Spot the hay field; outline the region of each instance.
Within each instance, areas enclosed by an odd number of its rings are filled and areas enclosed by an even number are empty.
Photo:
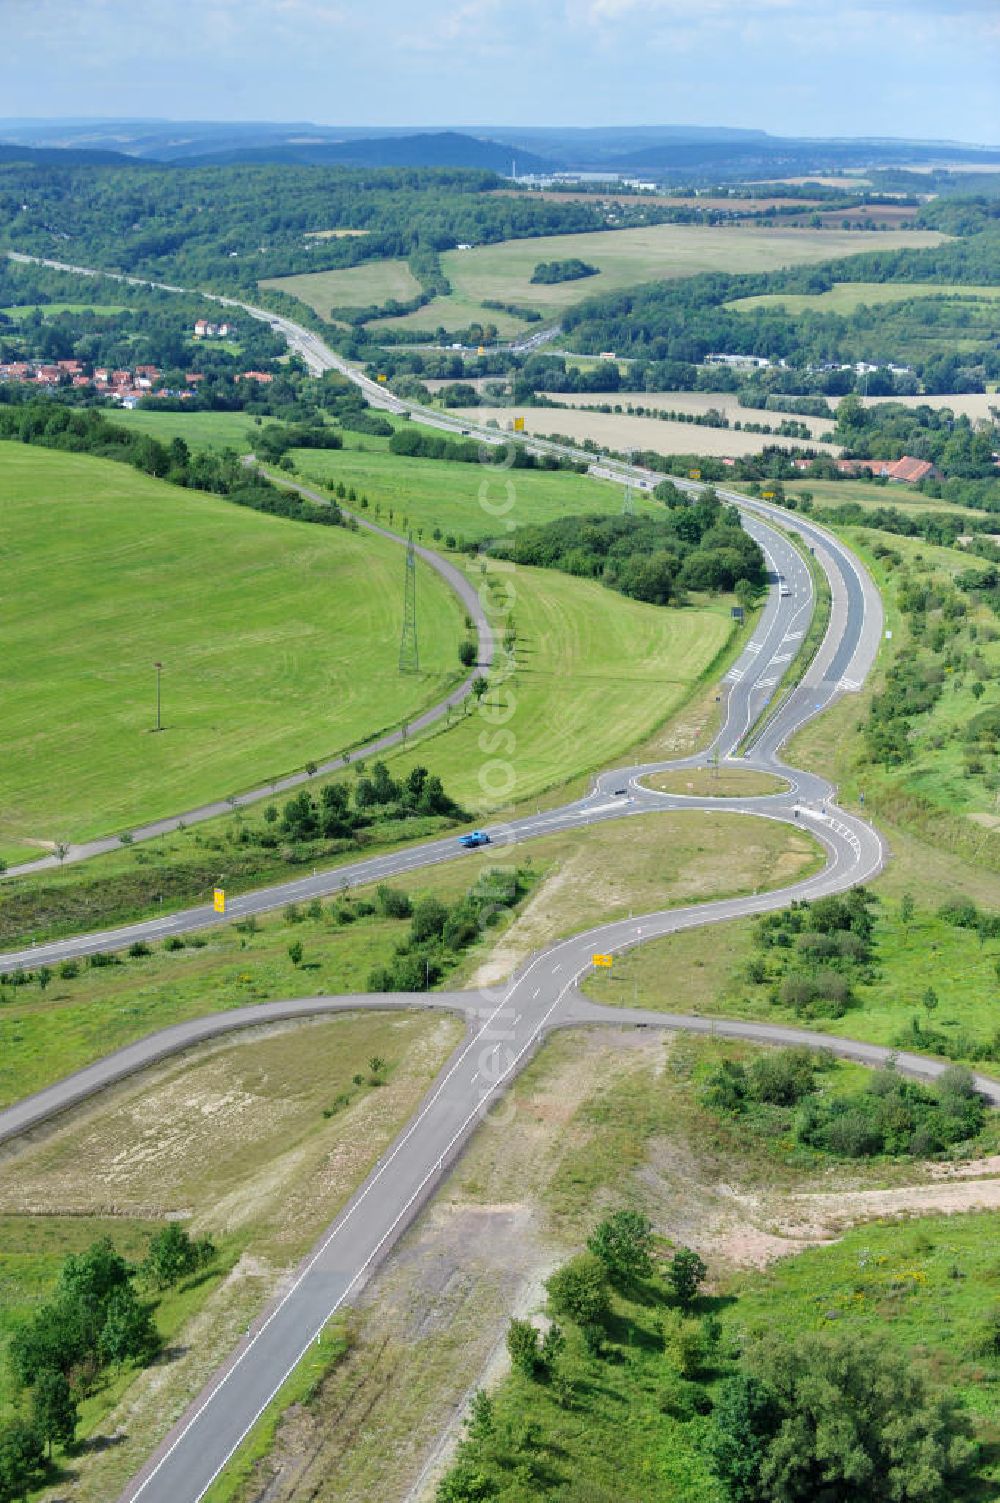
[[[527,408],[517,414],[524,417],[526,432],[543,436],[560,434],[581,442],[589,437],[603,448],[622,450],[629,448],[653,450],[663,454],[697,454],[721,457],[737,457],[760,452],[765,446],[802,447],[804,441],[760,434],[619,414],[608,414],[581,408],[553,409]],[[511,421],[512,409],[479,407],[463,410],[470,420],[485,423],[495,419],[502,427]],[[810,446],[822,452],[839,455],[841,449],[828,442],[810,440]],[[770,414],[767,420],[780,421],[780,414]]]

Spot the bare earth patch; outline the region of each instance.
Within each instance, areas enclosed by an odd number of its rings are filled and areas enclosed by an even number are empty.
[[[776,823],[739,816],[691,811],[644,816],[603,827],[600,842],[582,841],[549,875],[469,983],[474,987],[494,984],[533,951],[554,938],[612,918],[686,902],[781,885],[816,859],[816,849],[809,838]]]
[[[308,1407],[297,1406],[281,1421],[274,1453],[260,1464],[240,1503],[369,1503],[429,1503],[453,1453],[463,1412],[474,1388],[497,1380],[506,1369],[505,1332],[509,1316],[538,1313],[544,1302],[543,1282],[554,1265],[579,1247],[593,1223],[609,1209],[625,1204],[644,1209],[661,1236],[701,1249],[717,1279],[740,1267],[756,1267],[839,1235],[849,1222],[908,1210],[969,1208],[983,1204],[979,1174],[1000,1174],[1000,1157],[962,1166],[834,1166],[822,1171],[823,1191],[814,1190],[816,1176],[737,1152],[723,1158],[706,1140],[705,1121],[688,1084],[693,1063],[716,1044],[634,1030],[575,1029],[555,1036],[517,1083],[507,1104],[476,1135],[456,1171],[364,1294],[354,1313],[354,1346]],[[639,1147],[634,1162],[618,1146],[626,1140]],[[885,1176],[910,1183],[871,1185]],[[1000,1198],[1000,1178],[988,1183]]]
[[[183,1216],[198,1233],[208,1232],[235,1265],[188,1319],[158,1363],[138,1375],[98,1428],[105,1447],[89,1450],[73,1462],[76,1480],[44,1495],[53,1503],[104,1503],[113,1498],[228,1354],[413,1113],[433,1078],[462,1035],[463,1022],[446,1014],[354,1014],[257,1030],[192,1051],[111,1090],[6,1154],[0,1178],[0,1200],[4,1213],[40,1216],[56,1213],[133,1217],[139,1205],[148,1219]],[[384,1086],[353,1086],[354,1074],[368,1075],[368,1061],[376,1052],[388,1062]],[[328,1118],[322,1113],[347,1091],[353,1098]]]

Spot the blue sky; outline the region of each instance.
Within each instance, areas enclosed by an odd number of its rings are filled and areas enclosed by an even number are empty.
[[[894,135],[1000,143],[1000,0],[575,0],[241,0],[0,0],[0,115],[10,116],[156,116],[180,119],[312,120],[329,124],[431,125],[514,124],[720,124],[807,135]]]

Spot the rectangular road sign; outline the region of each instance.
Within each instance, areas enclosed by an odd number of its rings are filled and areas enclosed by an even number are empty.
[[[689,478],[693,480],[701,480],[701,473],[700,469],[695,468],[690,470],[689,471]]]
[[[223,889],[219,888],[215,888],[213,892],[213,909],[220,914],[225,912],[225,893]]]
[[[387,384],[387,376],[384,374],[377,374],[377,382],[381,384]]]
[[[772,500],[775,498],[776,492],[772,490],[766,490],[761,493],[763,499]]]
[[[525,427],[525,420],[523,416],[518,416],[513,419],[513,431],[518,432],[523,432]]]
[[[604,967],[608,967],[612,966],[613,960],[612,956],[608,954],[595,953],[592,957],[592,962],[594,966]]]

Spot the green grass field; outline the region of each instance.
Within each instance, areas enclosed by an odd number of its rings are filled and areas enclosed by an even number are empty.
[[[365,262],[346,269],[263,280],[260,284],[262,288],[282,291],[298,298],[325,319],[334,307],[357,307],[380,306],[392,299],[402,302],[410,300],[421,293],[421,285],[413,276],[404,259],[390,259]]]
[[[784,484],[786,495],[796,497],[806,491],[811,495],[816,506],[822,508],[857,503],[868,511],[880,508],[894,508],[908,515],[917,516],[935,512],[944,512],[981,518],[981,512],[926,495],[909,486],[898,484],[880,485],[862,480],[834,481],[804,477]]]
[[[141,409],[123,410],[108,415],[110,421],[126,428],[138,430],[166,443],[177,437],[183,438],[189,447],[212,450],[233,449],[240,454],[250,452],[253,447],[253,436],[256,426],[254,418],[241,412],[181,412]]]
[[[657,279],[689,276],[706,271],[754,272],[848,256],[872,249],[913,248],[940,243],[942,237],[932,232],[846,232],[841,230],[773,229],[754,226],[713,227],[664,224],[642,228],[513,240],[442,254],[442,265],[454,292],[404,317],[384,321],[386,327],[427,329],[463,327],[472,321],[493,322],[503,336],[524,326],[522,321],[481,307],[485,298],[532,307],[548,318],[585,299]],[[388,261],[344,270],[273,279],[261,285],[289,292],[325,316],[333,305],[365,305],[415,295],[416,285],[407,293],[400,272],[410,275],[403,262]],[[599,274],[580,282],[545,285],[533,284],[530,277],[539,261],[577,257],[600,268]]]
[[[483,299],[495,299],[535,308],[545,317],[558,317],[562,310],[585,299],[658,279],[686,277],[708,271],[753,272],[853,255],[869,249],[937,244],[942,237],[917,233],[861,233],[836,230],[772,229],[754,226],[714,227],[664,224],[643,228],[516,240],[443,254],[442,264],[454,293],[398,320],[386,320],[386,327],[434,328],[442,324],[451,329],[464,326],[471,318],[500,324],[503,316],[481,308]],[[577,257],[599,268],[599,274],[580,281],[541,286],[530,281],[535,267],[540,261]]]
[[[470,575],[487,587],[490,604],[502,631],[505,605],[511,604],[517,634],[514,675],[489,691],[475,712],[414,748],[390,757],[390,765],[401,770],[420,760],[433,768],[466,807],[484,812],[509,807],[581,774],[610,764],[680,707],[732,637],[728,596],[679,609],[665,609],[625,599],[597,583],[539,569],[519,568],[513,573],[490,563],[485,574],[473,562]]]
[[[534,806],[546,789],[568,789],[574,797],[585,775],[620,758],[635,742],[644,740],[713,673],[725,671],[716,654],[738,650],[725,597],[672,611],[631,601],[597,584],[549,571],[520,569],[513,576],[493,567],[485,580],[474,571],[491,607],[507,603],[506,584],[512,585],[517,667],[515,679],[488,695],[474,713],[459,715],[388,759],[397,773],[419,762],[443,777],[448,792],[475,813],[508,808],[513,800]],[[227,872],[226,887],[234,893],[293,875],[302,868],[281,851],[233,841],[233,816],[228,815],[158,838],[155,844],[122,848],[78,866],[17,878],[2,917],[5,943],[29,930],[32,935],[76,932],[126,920],[151,911],[164,912],[200,900],[218,869]],[[440,820],[414,828],[379,826],[372,851],[440,832]],[[327,866],[355,859],[358,852],[320,842],[308,857],[313,865]],[[497,612],[497,627],[503,635],[503,616]],[[262,813],[245,816],[260,825]]]
[[[4,542],[12,589],[6,602],[0,696],[5,704],[2,837],[7,844],[84,838],[193,806],[357,742],[437,699],[461,671],[455,646],[464,632],[459,604],[434,573],[420,565],[422,672],[412,679],[399,676],[396,665],[402,609],[402,551],[376,538],[264,516],[214,497],[175,489],[120,464],[6,443],[2,446]],[[163,735],[152,735],[156,660],[163,661]]]
[[[730,301],[726,306],[741,312],[760,308],[783,309],[791,315],[806,312],[849,314],[862,305],[871,307],[921,298],[982,299],[993,301],[1000,297],[1000,287],[926,283],[846,283],[837,284],[821,294],[766,294]]]
[[[982,1448],[968,1483],[934,1496],[980,1500],[996,1497],[998,1412],[995,1357],[988,1352],[995,1295],[995,1216],[982,1213],[951,1217],[921,1217],[905,1224],[878,1223],[853,1230],[836,1243],[780,1260],[770,1268],[729,1278],[698,1302],[696,1314],[713,1313],[721,1324],[723,1348],[737,1352],[749,1338],[817,1331],[872,1336],[910,1360],[931,1389],[947,1390],[967,1408]],[[637,1291],[615,1292],[609,1337],[616,1347],[612,1361],[590,1358],[578,1331],[570,1324],[566,1348],[558,1360],[561,1388],[513,1373],[494,1391],[494,1433],[484,1442],[472,1442],[468,1454],[485,1486],[501,1485],[510,1468],[496,1466],[498,1451],[507,1461],[520,1436],[524,1468],[534,1465],[533,1499],[565,1497],[564,1482],[586,1476],[589,1499],[669,1499],[671,1503],[722,1503],[730,1495],[713,1474],[705,1451],[710,1421],[699,1414],[680,1417],[668,1402],[672,1365],[663,1345],[664,1327],[675,1311],[664,1280],[654,1276]],[[726,1364],[710,1363],[700,1378],[711,1395]],[[494,1435],[506,1438],[502,1452]]]
[[[98,315],[117,314],[126,311],[125,305],[105,303],[81,303],[54,302],[26,305],[18,305],[0,308],[0,312],[16,322],[21,322],[38,311],[45,317],[51,317],[63,313],[74,313],[90,312]]]
[[[502,535],[516,526],[543,523],[558,517],[585,513],[618,514],[623,506],[621,486],[570,472],[502,469],[496,466],[403,457],[384,449],[293,450],[296,470],[306,482],[340,483],[368,496],[371,504],[366,516],[400,530],[423,531],[423,542],[434,543],[434,531],[473,541]],[[637,509],[652,514],[661,510],[660,504],[638,494],[635,498]]]

